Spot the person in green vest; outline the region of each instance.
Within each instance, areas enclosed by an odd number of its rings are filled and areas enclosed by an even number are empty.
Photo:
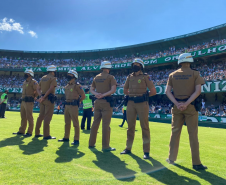
[[[121,103],[116,109],[117,110],[122,106],[123,106],[122,110],[123,114],[123,121],[121,125],[119,125],[119,127],[123,127],[123,126],[125,122],[126,121],[127,121],[127,116],[126,112],[127,108],[127,105],[125,105],[124,101],[125,103],[124,99]],[[127,122],[127,123],[128,123],[129,122]]]
[[[7,93],[8,95],[8,90],[4,90],[6,91],[1,95],[1,99],[0,106],[1,104],[0,111],[0,118],[5,118],[5,113],[8,97]]]
[[[85,125],[86,119],[87,117],[87,130],[90,130],[91,119],[92,115],[92,110],[93,106],[92,104],[92,100],[89,93],[90,93],[88,88],[86,89],[85,90],[85,99],[83,101],[83,116],[81,124],[81,129],[83,130],[85,129]]]

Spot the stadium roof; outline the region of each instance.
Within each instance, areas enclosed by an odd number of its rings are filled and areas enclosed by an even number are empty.
[[[221,25],[213,27],[199,31],[183,35],[169,38],[150,42],[133,45],[113,48],[101,49],[90,50],[70,51],[30,51],[8,50],[0,50],[0,56],[20,57],[23,58],[46,58],[54,59],[52,58],[61,59],[67,59],[71,58],[76,59],[93,59],[110,56],[121,57],[127,55],[129,56],[133,54],[138,54],[136,53],[142,54],[153,53],[157,51],[162,51],[167,49],[172,46],[176,46],[177,48],[199,44],[203,42],[209,41],[212,39],[222,39],[226,38],[226,23]]]

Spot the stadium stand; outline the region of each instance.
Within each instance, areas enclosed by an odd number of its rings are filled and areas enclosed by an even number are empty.
[[[198,64],[194,65],[195,69],[197,69],[200,73],[202,77],[204,77],[205,81],[209,81],[226,80],[226,61],[219,61],[221,62]],[[24,80],[23,76],[20,76],[18,72],[16,75],[0,75],[0,87],[11,88],[17,88],[21,87]],[[153,81],[155,85],[166,85],[168,77],[170,73],[177,69],[178,68],[174,68],[170,69],[158,70],[153,71],[151,70],[147,71]],[[92,83],[93,77],[97,72],[95,73],[81,73],[78,81],[84,86],[88,86]],[[110,73],[114,75],[119,86],[123,87],[124,84],[127,76],[128,76],[128,72],[119,70],[121,71],[112,71],[114,72]],[[63,88],[67,82],[67,80],[65,76],[65,74],[59,74],[58,79],[58,87]],[[41,74],[37,75],[36,73],[35,78],[38,82],[42,76]]]
[[[58,85],[58,89],[62,89],[66,85],[67,81],[65,77],[68,69],[75,67],[77,68],[98,66],[102,60],[108,60],[116,65],[125,64],[131,62],[134,58],[139,57],[144,60],[162,60],[164,57],[164,62],[148,64],[145,68],[145,72],[149,74],[155,85],[163,88],[162,93],[159,93],[155,98],[150,100],[150,113],[169,113],[172,105],[164,94],[164,85],[166,85],[169,74],[178,68],[177,59],[173,57],[185,52],[196,52],[195,63],[191,66],[198,70],[208,84],[203,91],[203,98],[206,103],[206,107],[202,109],[201,114],[206,115],[226,116],[226,97],[224,87],[224,81],[226,81],[226,38],[226,24],[219,26],[180,36],[131,46],[96,50],[80,51],[65,51],[59,52],[37,51],[22,51],[0,50],[0,90],[17,88],[21,88],[24,80],[23,75],[24,68],[44,68],[49,65],[53,64],[59,67],[65,68],[66,70],[57,72]],[[131,71],[130,67],[125,68],[114,68],[111,72],[115,77],[117,82],[118,88],[122,88],[128,75]],[[78,70],[79,78],[79,82],[85,87],[90,85],[94,76],[100,71],[91,69],[92,70]],[[9,107],[18,107],[21,90],[15,90],[9,93]],[[38,82],[46,71],[35,71],[35,78]],[[58,99],[55,105],[62,105],[64,98],[63,94],[58,92]],[[116,94],[118,106],[123,98],[122,94]],[[205,56],[200,54],[204,49],[209,49]],[[221,47],[220,52],[216,52],[216,47]],[[36,101],[35,108],[39,108],[39,105]],[[167,57],[174,60],[167,62]]]
[[[46,67],[49,65],[55,65],[59,67],[69,67],[88,66],[92,66],[99,65],[102,61],[107,60],[112,62],[112,64],[124,63],[131,62],[134,58],[138,57],[144,59],[142,60],[154,59],[164,57],[171,55],[178,55],[185,52],[191,52],[199,50],[221,45],[226,44],[226,39],[217,40],[211,39],[211,41],[210,42],[206,42],[181,48],[176,48],[175,46],[171,46],[168,50],[156,51],[156,53],[143,54],[135,53],[137,54],[132,54],[130,57],[126,55],[124,57],[120,58],[116,58],[112,56],[91,60],[82,59],[78,60],[72,59],[58,59],[50,60],[38,58],[25,58],[6,56],[2,56],[1,60],[0,61],[0,68],[7,68],[20,69],[26,67]]]

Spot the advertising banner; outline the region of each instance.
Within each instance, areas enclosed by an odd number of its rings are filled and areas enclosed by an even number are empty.
[[[226,81],[222,80],[223,81],[207,81],[205,85],[202,86],[202,93],[213,93],[222,92],[226,92]],[[165,94],[166,85],[162,85],[158,86],[154,86],[156,87],[157,94]],[[9,88],[9,93],[22,93],[22,88]],[[116,92],[115,91],[114,95],[124,95],[123,92],[123,87],[117,87]],[[56,88],[55,94],[64,94],[65,92],[63,88]],[[0,93],[5,91],[6,89],[7,88],[1,87],[0,88]]]
[[[226,52],[226,43],[225,45],[217,46],[211,48],[199,50],[191,52],[191,53],[194,58],[199,57],[201,57],[216,54]],[[160,58],[145,60],[144,59],[144,64],[147,66],[152,65],[169,63],[174,62],[178,60],[179,55],[172,55],[174,56],[169,56]],[[99,65],[97,66],[92,66],[74,67],[57,67],[57,71],[60,72],[66,72],[70,70],[71,69],[73,69],[79,72],[82,71],[96,71],[100,70],[100,66]],[[113,64],[113,69],[120,69],[129,68],[131,67],[131,63],[121,63],[119,64]],[[46,72],[46,68],[44,67],[34,67],[36,68],[32,68],[34,72]],[[24,71],[27,68],[23,68]]]
[[[214,116],[199,116],[198,118],[199,122],[206,121],[207,121],[215,123],[226,123],[226,117]],[[172,119],[172,115],[170,114],[163,114],[153,113],[149,113],[149,118],[154,118],[158,119],[158,118],[171,120]],[[9,110],[14,111],[20,111],[20,107],[9,107]],[[38,108],[34,108],[33,110],[34,112],[38,112],[41,110]],[[117,113],[113,112],[113,115],[122,115],[122,113]],[[79,110],[79,115],[82,115],[83,113],[83,111],[81,110]],[[57,113],[57,108],[55,108],[54,111],[54,113]],[[63,110],[62,111],[61,109],[59,113],[63,114]]]

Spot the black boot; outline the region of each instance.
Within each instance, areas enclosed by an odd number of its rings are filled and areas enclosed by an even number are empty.
[[[174,161],[173,161],[168,158],[167,157],[166,162],[170,164],[174,164]]]
[[[96,147],[96,145],[92,146],[87,147],[91,149]]]
[[[27,133],[23,136],[26,137],[31,137],[33,135],[28,133]]]
[[[42,138],[47,140],[51,139],[56,139],[56,137],[48,136],[46,137]]]
[[[143,159],[144,158],[145,159],[149,159],[150,158],[149,153],[144,153]]]
[[[73,140],[75,141],[72,143],[70,144],[75,145],[79,145],[79,140]]]
[[[69,142],[69,139],[63,138],[64,139],[59,139],[58,142]]]
[[[205,166],[201,164],[199,165],[193,165],[193,169],[198,170],[196,171],[200,170],[203,170],[207,169],[207,166]]]
[[[103,152],[115,151],[117,149],[113,148],[109,147],[110,148],[102,149]]]
[[[41,137],[43,137],[43,135],[41,134],[37,135],[35,135],[36,138]]]
[[[126,149],[119,154],[131,154],[131,150],[128,150]]]

